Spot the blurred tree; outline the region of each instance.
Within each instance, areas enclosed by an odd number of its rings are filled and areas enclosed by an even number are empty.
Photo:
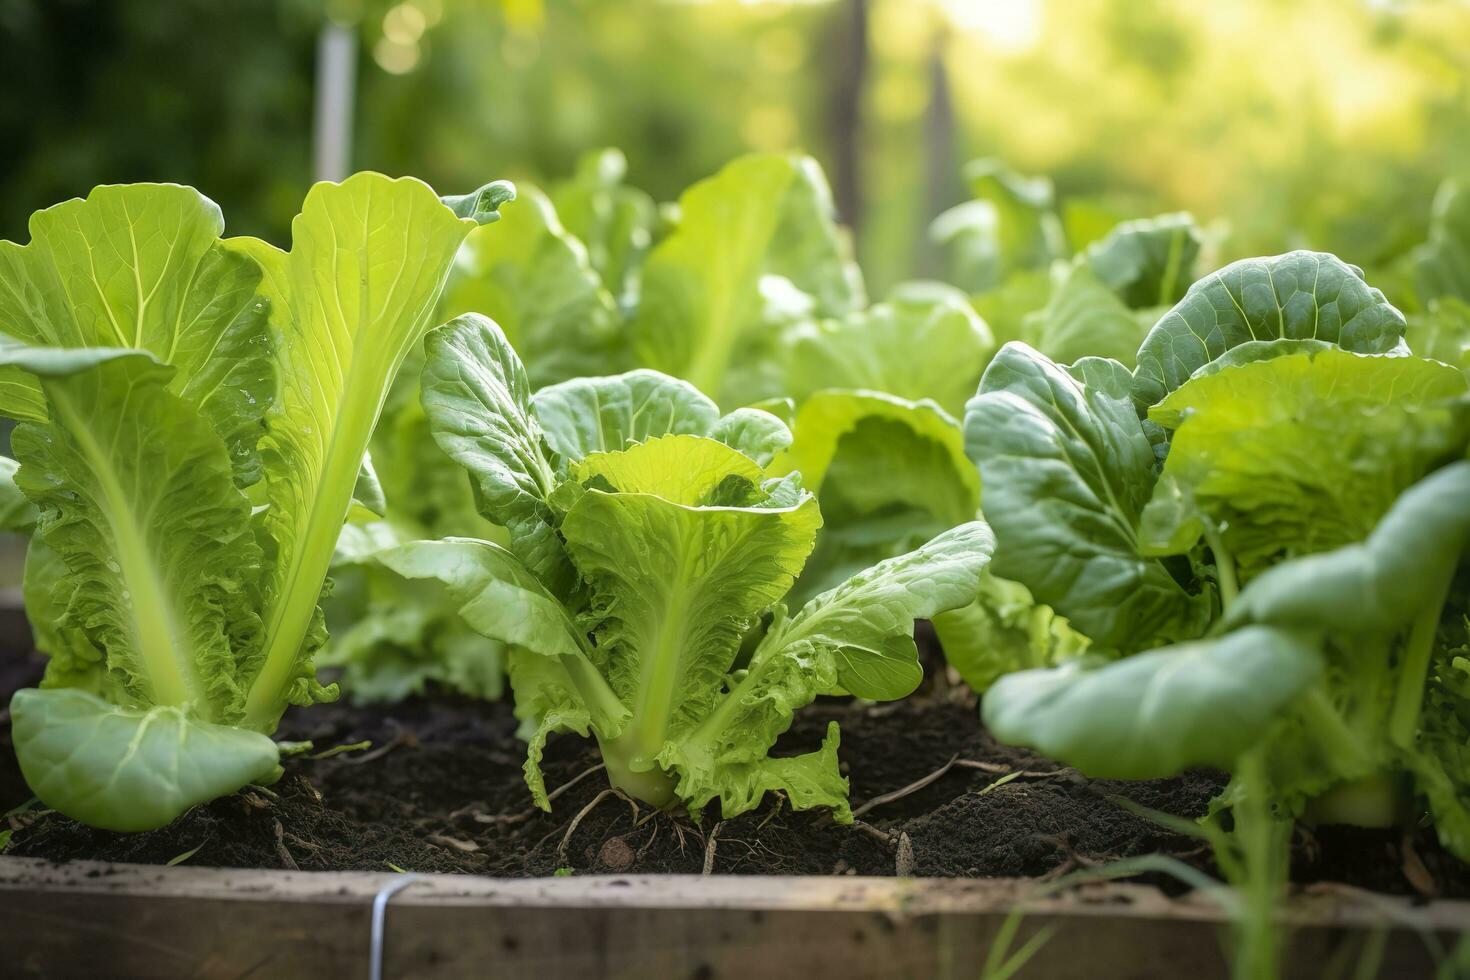
[[[24,240],[26,220],[31,211],[86,192],[96,183],[168,180],[197,185],[222,205],[233,233],[281,235],[297,209],[308,172],[313,38],[322,13],[314,0],[171,0],[167,3],[96,0],[0,0],[0,186],[0,237]]]

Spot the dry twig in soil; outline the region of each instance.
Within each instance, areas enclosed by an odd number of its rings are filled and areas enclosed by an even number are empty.
[[[324,796],[318,789],[303,776],[298,775],[296,778],[305,791],[311,796],[318,805],[324,804]]]
[[[284,839],[284,828],[278,818],[273,820],[274,828],[275,846],[278,855],[287,869],[293,871],[301,871],[286,845]]]
[[[723,825],[723,821],[718,821],[710,832],[706,844],[702,874],[706,876],[712,874],[714,866],[718,833]]]
[[[610,796],[615,796],[622,799],[628,803],[632,811],[632,819],[636,825],[640,812],[636,802],[617,789],[609,787],[603,790],[586,805],[573,819],[567,829],[557,849],[558,862],[564,865],[570,840],[580,822],[606,798]]]
[[[938,769],[906,786],[888,793],[872,798],[853,811],[853,817],[859,817],[865,814],[877,806],[896,801],[924,789],[945,775],[955,764],[958,758],[957,754]]]
[[[539,807],[533,806],[517,813],[506,815],[497,815],[487,814],[471,808],[463,808],[450,814],[451,821],[468,813],[475,822],[483,824],[500,825],[510,825],[522,822],[544,812]],[[605,768],[600,762],[580,773],[547,794],[547,803],[552,802],[585,778]]]
[[[1050,778],[1067,775],[1073,771],[1067,768],[1060,768],[1056,770],[1048,771],[1016,770],[1004,765],[976,760],[956,758],[952,764],[957,767],[973,769],[990,774],[999,775],[1010,775],[1014,773],[1020,778]]]
[[[1421,896],[1432,899],[1439,897],[1440,888],[1415,848],[1412,832],[1405,831],[1401,839],[1401,862],[1402,871],[1406,879]]]
[[[900,832],[895,855],[895,876],[900,877],[908,877],[912,876],[916,866],[915,856],[911,840],[907,833]]]
[[[889,846],[894,846],[895,840],[893,835],[861,820],[854,819],[852,829],[863,832],[879,840]]]

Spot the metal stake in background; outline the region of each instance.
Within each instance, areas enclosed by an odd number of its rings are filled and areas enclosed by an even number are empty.
[[[314,127],[314,180],[340,181],[349,174],[354,103],[357,50],[357,34],[355,26],[328,19],[320,32],[317,49],[315,114]]]

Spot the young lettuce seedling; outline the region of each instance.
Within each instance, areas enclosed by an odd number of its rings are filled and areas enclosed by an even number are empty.
[[[529,743],[526,778],[537,804],[549,809],[538,760],[552,732],[571,731],[597,738],[612,785],[658,808],[680,801],[696,812],[717,797],[727,818],[754,808],[767,791],[783,791],[795,808],[830,807],[839,820],[849,820],[846,779],[838,772],[836,724],[819,751],[792,758],[771,758],[769,751],[798,709],[819,694],[843,691],[875,700],[903,697],[921,681],[912,621],[972,601],[993,543],[987,526],[975,521],[947,531],[916,550],[867,568],[790,614],[782,603],[813,547],[821,519],[815,499],[795,474],[767,479],[764,468],[792,437],[777,417],[749,408],[723,415],[693,385],[647,370],[550,386],[531,396],[524,368],[495,323],[471,313],[428,335],[422,398],[440,447],[469,470],[482,512],[510,531],[510,549],[470,538],[414,543],[383,553],[378,559],[404,577],[438,577],[460,597],[466,623],[510,648],[509,675]],[[772,620],[754,649],[742,656],[745,635],[769,612]]]
[[[332,698],[315,680],[311,657],[324,638],[318,601],[337,537],[355,497],[373,496],[364,454],[393,373],[426,331],[460,240],[514,193],[505,183],[444,202],[419,181],[366,173],[312,187],[293,226],[289,254],[255,239],[223,239],[219,208],[190,188],[173,185],[110,186],[33,215],[29,245],[0,244],[0,411],[15,419],[16,483],[40,510],[26,572],[27,608],[50,663],[41,688],[17,692],[11,703],[15,747],[26,779],[45,804],[95,826],[129,832],[162,826],[191,806],[278,775],[278,749],[270,736],[286,706]]]

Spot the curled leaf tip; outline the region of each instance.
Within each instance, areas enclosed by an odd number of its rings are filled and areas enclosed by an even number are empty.
[[[439,199],[459,217],[471,219],[482,225],[493,223],[500,218],[499,206],[516,199],[516,190],[513,182],[497,179],[468,194],[453,196],[444,196]]]

